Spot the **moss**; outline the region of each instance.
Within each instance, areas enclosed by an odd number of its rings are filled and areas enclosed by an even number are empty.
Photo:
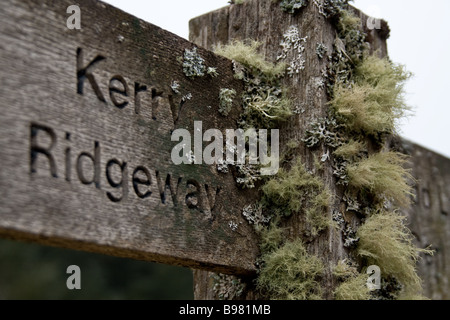
[[[257,288],[268,295],[271,299],[290,300],[316,300],[321,298],[321,289],[318,281],[324,270],[323,262],[318,258],[308,254],[301,239],[287,243],[279,249],[263,256],[264,263],[257,280]]]
[[[356,276],[351,277],[342,283],[335,289],[334,294],[336,300],[369,300],[371,297],[369,289],[367,287],[367,275],[363,274],[359,274]]]
[[[358,255],[366,259],[368,264],[379,265],[383,276],[393,276],[400,282],[403,287],[402,295],[409,296],[422,294],[421,281],[416,272],[416,263],[419,259],[419,253],[432,254],[432,251],[427,249],[420,249],[414,246],[413,242],[414,238],[410,231],[405,225],[405,217],[395,212],[381,211],[368,218],[358,231],[358,235],[360,239],[357,251]]]
[[[375,135],[379,133],[385,133],[392,134],[395,130],[396,121],[406,115],[409,110],[404,101],[403,94],[404,83],[410,77],[409,73],[405,72],[402,66],[392,64],[385,59],[380,59],[374,56],[371,56],[364,59],[364,61],[355,69],[354,84],[350,86],[340,83],[337,84],[334,89],[334,97],[330,102],[338,120],[345,125],[350,132],[363,133],[367,135]]]
[[[229,112],[231,111],[233,103],[233,99],[235,98],[236,92],[234,89],[221,89],[219,95],[219,112],[224,116],[228,116]]]
[[[263,200],[268,207],[278,207],[280,211],[283,215],[288,216],[297,212],[303,212],[306,217],[306,221],[310,228],[311,235],[316,236],[321,231],[332,225],[332,221],[327,215],[328,206],[331,200],[331,195],[320,178],[308,173],[300,160],[297,161],[290,170],[281,169],[276,177],[265,184],[262,188],[264,196]]]
[[[363,190],[370,193],[379,200],[383,200],[383,197],[392,201],[397,205],[402,206],[406,206],[410,204],[410,197],[413,195],[411,186],[407,184],[407,179],[414,180],[409,170],[403,167],[408,157],[400,153],[390,152],[385,152],[372,155],[362,161],[351,164],[347,166],[348,177],[350,186],[357,190]]]

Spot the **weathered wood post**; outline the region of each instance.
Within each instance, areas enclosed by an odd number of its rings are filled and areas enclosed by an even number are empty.
[[[313,122],[326,117],[329,107],[324,75],[329,64],[327,57],[333,52],[337,34],[336,26],[321,13],[321,9],[312,2],[294,14],[283,11],[278,1],[248,0],[241,5],[232,5],[191,20],[190,25],[190,41],[211,50],[216,46],[230,43],[236,40],[255,40],[261,43],[260,51],[268,61],[277,62],[281,51],[281,44],[292,26],[298,33],[298,37],[305,40],[300,45],[304,46],[302,57],[298,57],[295,49],[288,53],[286,61],[301,59],[303,66],[284,79],[284,85],[289,89],[289,93],[298,113],[281,126],[281,148],[285,147],[289,141],[295,141],[299,146],[296,156],[300,157],[309,169],[314,171],[314,161],[330,151],[326,146],[311,152],[302,140]],[[335,285],[332,274],[332,267],[342,260],[348,258],[348,253],[344,247],[341,232],[331,228],[308,243],[308,251],[327,261],[326,274],[322,282],[325,294],[323,298],[331,299]],[[340,208],[343,204],[338,200],[343,198],[342,190],[336,186],[332,166],[329,162],[324,165],[324,172],[318,172],[332,193],[336,195],[328,213],[331,218],[334,209]],[[368,30],[365,24],[368,35],[366,40],[372,44],[372,52],[379,50],[379,54],[384,57],[387,53],[386,39],[389,33],[388,25],[383,21],[381,29]],[[204,281],[208,278],[203,271],[195,272],[195,294],[197,299],[212,298],[210,283]],[[288,230],[288,237],[294,238],[307,233],[304,217],[297,215],[288,221],[284,227]],[[320,43],[324,46],[323,58],[318,57],[317,48]],[[354,11],[362,17],[362,21],[367,21],[367,16],[356,10]],[[252,287],[251,283],[247,283],[248,287]]]
[[[332,162],[324,161],[323,170],[318,172],[314,165],[315,159],[325,159],[331,150],[324,144],[313,150],[309,149],[304,142],[305,132],[311,128],[311,124],[326,116],[329,109],[326,82],[326,74],[331,55],[339,50],[340,42],[336,25],[331,14],[327,17],[327,6],[332,1],[315,1],[303,2],[304,7],[297,11],[291,7],[292,13],[280,9],[280,1],[247,0],[242,4],[235,4],[193,19],[190,23],[190,40],[199,45],[211,50],[220,45],[225,45],[237,40],[243,41],[256,40],[261,44],[259,49],[269,62],[279,62],[283,42],[292,41],[294,37],[302,42],[294,45],[302,45],[301,54],[296,50],[291,50],[285,57],[297,70],[291,70],[292,75],[284,78],[284,84],[289,90],[289,94],[296,108],[296,115],[281,126],[282,148],[290,141],[294,141],[299,146],[296,156],[301,158],[308,169],[320,176],[334,196],[334,201],[330,204],[328,214],[330,218],[336,210],[344,214],[349,226],[356,226],[360,225],[360,218],[346,210],[347,205],[342,187],[337,186]],[[349,258],[349,250],[344,246],[343,237],[344,230],[329,229],[316,238],[306,238],[305,219],[299,215],[288,220],[283,227],[288,230],[286,236],[292,238],[303,236],[307,242],[308,251],[326,261],[325,274],[321,282],[324,292],[323,298],[332,300],[336,282],[332,269],[340,262]],[[378,20],[376,29],[373,19],[354,8],[349,9],[360,18],[366,41],[369,45],[369,52],[383,58],[387,56],[387,40],[390,31],[386,21]],[[194,274],[195,286],[195,298],[200,299],[218,298],[213,289],[212,274],[197,270]],[[423,214],[415,218],[410,213],[413,233],[419,238],[418,247],[424,248],[431,244],[436,244],[441,247],[448,237],[448,223],[437,239],[427,231],[426,241],[420,238],[420,224],[424,222]],[[448,194],[448,175],[439,185],[435,202],[436,210],[439,210],[436,202],[440,199],[442,214],[435,214],[445,220],[448,214],[448,201],[444,194]],[[425,292],[430,297],[442,297],[441,293],[433,293],[433,288],[440,286],[449,287],[441,278],[450,273],[448,267],[437,267],[440,271],[435,273],[440,285],[425,284]],[[241,298],[254,299],[258,294],[253,290],[254,279],[243,279],[249,289]],[[415,169],[412,171],[416,177],[424,177],[423,171],[416,166],[420,157],[413,151]],[[436,160],[440,165],[438,172],[444,173],[446,163]],[[368,140],[370,153],[377,148]],[[411,213],[419,213],[416,205],[408,211]],[[441,254],[439,260],[443,265],[446,254]],[[421,267],[421,276],[426,274],[425,268]],[[426,261],[437,261],[432,257],[427,257]],[[424,259],[420,266],[425,264]],[[429,279],[432,283],[437,281]]]

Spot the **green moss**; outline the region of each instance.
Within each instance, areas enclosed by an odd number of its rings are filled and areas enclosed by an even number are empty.
[[[405,225],[405,217],[395,212],[390,212],[382,211],[368,218],[358,231],[358,236],[360,240],[357,251],[359,256],[366,259],[368,264],[379,265],[383,276],[393,276],[400,282],[403,287],[402,295],[407,296],[420,295],[422,290],[421,285],[421,280],[416,272],[416,263],[419,259],[419,254],[422,253],[432,254],[432,250],[416,248],[413,243],[414,238],[410,231]]]
[[[367,286],[367,275],[363,274],[359,274],[356,276],[351,277],[342,283],[335,289],[334,294],[336,300],[369,300],[371,296],[369,290]]]
[[[257,280],[257,288],[266,294],[272,299],[289,300],[316,300],[321,298],[321,289],[318,281],[324,270],[323,262],[318,258],[308,254],[301,239],[286,243],[283,247],[273,252],[263,256],[264,263]]]
[[[391,200],[397,205],[402,206],[406,206],[410,204],[410,197],[413,196],[411,186],[407,184],[407,179],[414,180],[409,170],[405,169],[404,166],[407,160],[407,156],[394,152],[385,152],[372,155],[362,161],[351,164],[347,166],[347,170],[349,182],[349,186],[357,190],[363,190],[371,194],[381,201],[385,198]]]
[[[333,224],[327,213],[328,207],[331,200],[331,195],[321,179],[307,172],[301,160],[297,160],[290,170],[281,169],[276,177],[265,184],[262,188],[264,195],[263,200],[268,207],[278,207],[281,213],[287,217],[294,213],[300,212],[304,213],[312,236],[318,235],[320,231],[324,230]]]
[[[367,135],[375,135],[379,133],[393,133],[395,130],[396,121],[406,115],[409,109],[404,102],[403,91],[405,81],[410,77],[409,73],[405,72],[402,66],[391,64],[387,59],[380,59],[374,56],[371,56],[364,59],[362,63],[355,69],[354,84],[350,86],[340,83],[337,84],[334,89],[334,97],[330,102],[338,120],[345,125],[349,132],[364,133]]]

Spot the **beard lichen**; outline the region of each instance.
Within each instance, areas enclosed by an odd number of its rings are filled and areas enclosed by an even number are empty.
[[[432,254],[433,252],[428,249],[419,249],[413,243],[414,237],[406,226],[405,221],[405,217],[396,212],[389,212],[381,209],[379,212],[369,217],[363,225],[359,228],[358,233],[360,240],[357,250],[358,255],[367,261],[368,265],[374,264],[379,266],[383,275],[394,277],[403,287],[398,297],[407,296],[420,296],[422,289],[421,280],[416,271],[416,262],[418,261],[420,253]]]
[[[243,80],[244,84],[244,92],[242,97],[243,109],[239,123],[240,127],[244,129],[251,128],[263,128],[268,129],[275,128],[280,121],[286,121],[292,114],[291,103],[281,85],[280,79],[284,74],[287,66],[283,63],[274,64],[266,61],[263,55],[258,52],[261,43],[254,41],[248,43],[235,41],[228,45],[215,48],[216,53],[232,60],[234,64],[235,74],[236,78]]]
[[[281,169],[276,177],[270,180],[262,187],[263,195],[263,202],[266,207],[277,209],[279,215],[287,217],[295,213],[302,213],[305,215],[311,236],[315,237],[322,231],[334,224],[327,214],[329,204],[331,200],[331,196],[330,192],[325,186],[321,178],[315,176],[307,171],[299,158],[290,170]]]
[[[309,254],[301,240],[297,240],[286,243],[278,249],[262,256],[263,263],[257,281],[257,288],[272,299],[279,300],[316,300],[321,299],[322,292],[319,283],[321,277],[324,271],[324,267],[322,262],[319,258]]]

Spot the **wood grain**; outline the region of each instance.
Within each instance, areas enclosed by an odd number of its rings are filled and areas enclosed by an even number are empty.
[[[180,60],[185,49],[194,49],[194,44],[101,2],[90,0],[77,0],[81,13],[81,30],[68,30],[66,8],[74,1],[60,1],[4,0],[0,14],[0,59],[1,81],[0,90],[2,114],[0,120],[0,236],[71,248],[233,274],[248,274],[254,272],[254,261],[258,253],[255,234],[242,216],[242,208],[254,201],[254,193],[238,189],[232,173],[226,174],[218,173],[214,165],[174,165],[170,158],[172,146],[171,134],[174,129],[185,128],[193,134],[194,121],[203,121],[203,131],[212,128],[222,130],[235,128],[240,106],[237,100],[228,118],[218,113],[220,88],[229,88],[241,93],[243,84],[233,78],[231,62],[203,49],[198,51],[207,66],[217,68],[219,77],[206,76],[192,79],[185,76]],[[180,84],[179,94],[170,88],[174,80]],[[231,221],[238,226],[234,231],[229,225]]]
[[[328,101],[325,87],[316,85],[322,78],[322,72],[326,69],[328,62],[326,58],[320,59],[315,51],[319,42],[328,48],[326,55],[332,55],[336,34],[336,30],[330,21],[320,14],[318,8],[311,3],[297,14],[293,15],[281,10],[278,2],[259,0],[247,0],[241,5],[232,5],[190,20],[190,41],[211,50],[215,45],[228,43],[237,40],[256,40],[261,43],[260,51],[267,60],[275,63],[282,50],[280,44],[283,40],[283,35],[293,26],[298,29],[300,37],[308,37],[304,47],[305,69],[296,74],[284,78],[284,85],[288,89],[293,105],[303,110],[292,117],[280,127],[280,147],[282,151],[289,141],[296,141],[299,150],[296,156],[300,157],[310,171],[315,172],[314,164],[314,157],[320,158],[329,151],[325,145],[311,152],[302,141],[311,123],[327,116]],[[335,282],[332,272],[332,267],[349,256],[349,251],[344,248],[341,231],[331,228],[313,240],[305,236],[309,252],[321,258],[325,262],[326,270],[321,283],[325,299],[332,299]],[[328,215],[331,220],[333,210],[339,207],[344,191],[336,185],[331,164],[327,161],[322,172],[316,172],[323,179],[324,183],[335,197],[330,204]],[[284,222],[285,237],[292,239],[308,233],[308,228],[304,215],[296,215]],[[386,55],[387,24],[383,22],[382,27],[386,29],[371,31],[368,39],[371,43],[373,53],[378,49],[381,56]],[[206,272],[194,272],[195,299],[209,299],[213,294],[211,284],[203,280]],[[251,289],[244,293],[242,298],[253,299],[259,294]],[[287,55],[287,62],[295,59],[297,52],[293,50]],[[357,10],[354,11],[365,21],[368,17]],[[245,279],[248,288],[252,287],[252,280]]]

